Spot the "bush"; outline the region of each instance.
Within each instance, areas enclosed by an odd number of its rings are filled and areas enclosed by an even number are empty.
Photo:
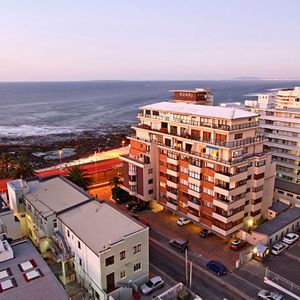
[[[113,187],[111,191],[112,191],[112,198],[118,202],[120,204],[124,203],[128,201],[129,201],[130,197],[128,193],[119,187]]]

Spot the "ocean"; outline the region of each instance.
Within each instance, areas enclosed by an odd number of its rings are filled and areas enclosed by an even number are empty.
[[[214,93],[214,104],[217,105],[222,102],[242,102],[246,99],[252,99],[256,94],[273,91],[280,88],[289,87],[300,85],[300,81],[239,81],[234,81],[96,81],[74,82],[32,82],[0,83],[0,137],[9,138],[43,136],[54,134],[67,134],[78,133],[88,130],[100,130],[105,132],[108,127],[129,124],[137,121],[136,116],[139,106],[161,101],[165,101],[173,97],[169,90],[176,89],[193,89],[199,87],[209,88]]]

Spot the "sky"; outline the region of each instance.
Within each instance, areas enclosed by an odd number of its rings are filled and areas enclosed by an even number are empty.
[[[300,0],[294,0],[146,0],[25,0],[0,0],[0,81],[63,80],[190,80],[213,79],[231,79],[242,76],[253,76],[261,78],[300,78]]]

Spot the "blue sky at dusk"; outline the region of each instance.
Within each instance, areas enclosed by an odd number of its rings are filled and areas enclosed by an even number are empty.
[[[14,0],[0,0],[0,81],[37,80],[81,80],[104,79],[148,80],[199,79],[230,79],[240,76],[252,76],[272,78],[300,78],[300,0],[254,0],[250,1],[236,0],[140,0],[133,1],[125,0],[114,1],[90,0],[28,0],[24,1]]]

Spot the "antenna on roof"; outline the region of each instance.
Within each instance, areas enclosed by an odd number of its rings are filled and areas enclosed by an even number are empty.
[[[235,107],[233,107],[231,111],[231,113],[230,118],[233,119],[235,112]]]

